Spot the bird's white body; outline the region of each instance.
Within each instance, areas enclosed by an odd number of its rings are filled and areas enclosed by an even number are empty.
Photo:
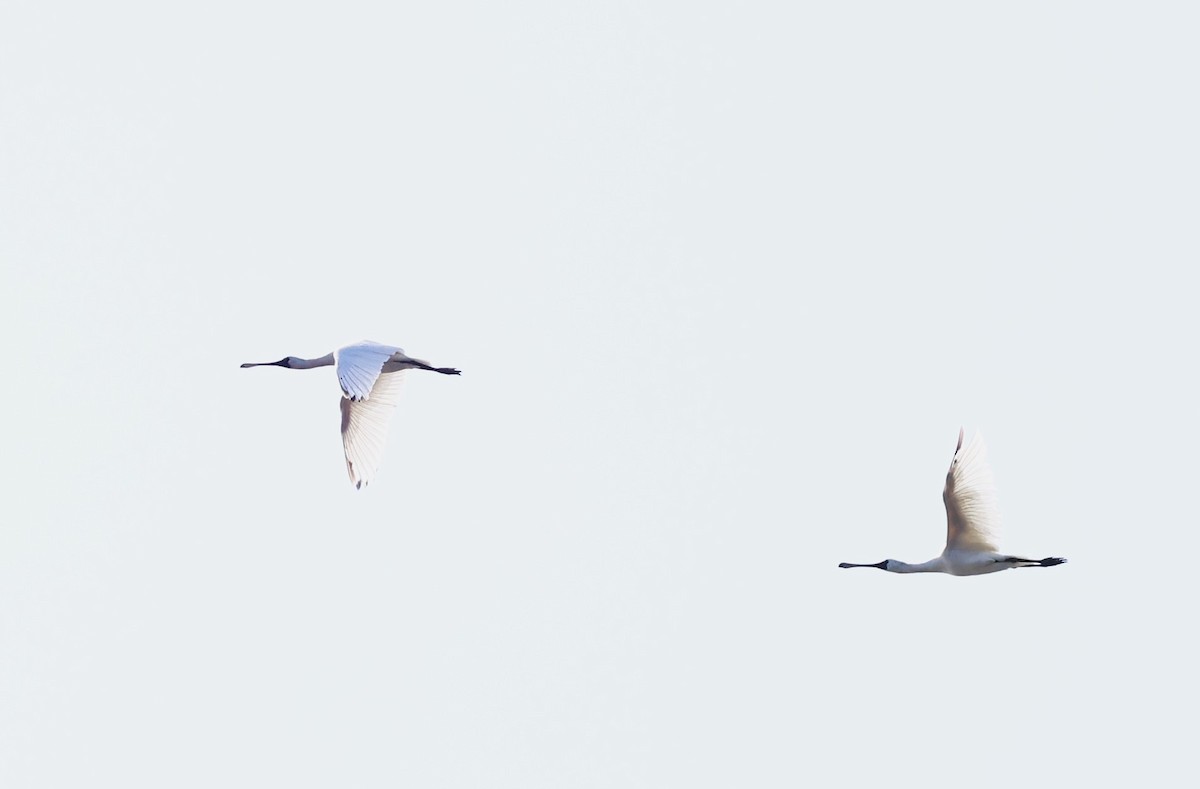
[[[947,513],[947,543],[941,555],[921,564],[910,564],[895,560],[887,560],[874,564],[841,563],[840,567],[873,567],[896,573],[936,572],[962,576],[992,573],[1016,567],[1053,566],[1064,563],[1065,559],[1050,557],[1038,561],[1000,553],[995,542],[1001,524],[994,482],[981,435],[977,431],[968,446],[963,446],[964,432],[960,430],[956,451],[946,478],[943,498]]]
[[[1025,565],[1006,562],[1007,557],[997,552],[987,552],[967,550],[945,550],[942,554],[926,562],[918,564],[910,564],[895,560],[887,560],[887,567],[883,568],[891,572],[902,573],[937,572],[961,576],[986,574]],[[1039,562],[1031,561],[1028,566],[1037,566]]]
[[[389,423],[397,403],[404,372],[409,369],[421,369],[447,374],[459,375],[459,371],[452,368],[434,368],[424,361],[407,356],[402,349],[369,341],[362,341],[315,359],[288,357],[276,362],[243,364],[242,368],[258,366],[280,366],[295,370],[335,365],[343,396],[341,402],[341,429],[348,475],[358,489],[373,479],[381,460]]]

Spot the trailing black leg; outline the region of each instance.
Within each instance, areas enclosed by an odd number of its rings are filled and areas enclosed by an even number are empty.
[[[1055,566],[1066,562],[1065,558],[1050,557],[1040,560],[1034,560],[1011,556],[998,558],[993,561],[998,562],[1011,564],[1015,567],[1046,567]]]
[[[461,375],[461,371],[454,368],[436,368],[426,364],[418,362],[414,360],[409,360],[407,363],[419,369],[435,372],[448,375]]]

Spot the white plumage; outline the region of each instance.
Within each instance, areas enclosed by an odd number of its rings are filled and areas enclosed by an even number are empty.
[[[995,543],[1001,526],[996,489],[981,435],[977,431],[967,446],[963,446],[964,432],[960,429],[956,451],[946,478],[943,496],[947,514],[947,542],[942,555],[921,564],[909,564],[895,560],[886,560],[873,564],[840,563],[839,568],[872,567],[898,573],[939,572],[957,575],[975,575],[995,572],[1016,567],[1055,566],[1064,563],[1065,559],[1055,557],[1033,560],[1000,553]]]
[[[405,371],[409,369],[422,369],[449,375],[459,375],[460,371],[453,368],[435,368],[422,360],[407,356],[401,348],[364,341],[315,359],[288,357],[272,363],[244,363],[241,367],[280,366],[292,369],[306,369],[334,365],[343,395],[340,405],[342,438],[348,474],[357,489],[374,479],[382,457],[389,423],[397,402]]]
[[[989,552],[997,552],[996,539],[1000,530],[1000,518],[997,493],[981,435],[977,431],[966,448],[962,447],[963,432],[960,428],[959,444],[946,478],[943,497],[947,513],[947,549]]]

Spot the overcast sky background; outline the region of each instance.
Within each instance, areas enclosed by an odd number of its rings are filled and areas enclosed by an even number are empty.
[[[838,785],[1009,785],[1178,784],[1194,772],[1196,673],[1197,286],[1200,147],[1198,13],[1190,3],[366,3],[9,3],[0,14],[0,319],[7,363],[0,385],[0,785],[7,787],[696,787]],[[356,492],[344,473],[333,371],[239,370],[240,362],[318,355],[366,337],[464,373],[410,376],[376,483]],[[976,578],[838,571],[838,561],[928,560],[945,540],[941,489],[960,424],[986,435],[1006,525],[1003,549],[1070,564]]]

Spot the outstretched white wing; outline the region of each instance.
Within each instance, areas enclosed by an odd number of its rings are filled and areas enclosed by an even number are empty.
[[[946,549],[997,552],[996,541],[1000,527],[1000,519],[997,496],[991,470],[986,458],[986,450],[981,436],[977,430],[967,447],[963,447],[963,432],[960,428],[958,445],[947,476],[943,496],[947,514],[948,528]]]
[[[341,430],[348,473],[357,489],[372,481],[381,461],[389,423],[397,403],[404,375],[403,369],[389,362],[397,354],[404,356],[400,348],[364,342],[340,350],[337,355],[337,373],[344,395],[341,401]]]
[[[400,348],[365,341],[340,349],[336,355],[336,370],[340,385],[346,397],[355,400],[364,400],[369,397],[385,363],[396,353],[402,353]]]

